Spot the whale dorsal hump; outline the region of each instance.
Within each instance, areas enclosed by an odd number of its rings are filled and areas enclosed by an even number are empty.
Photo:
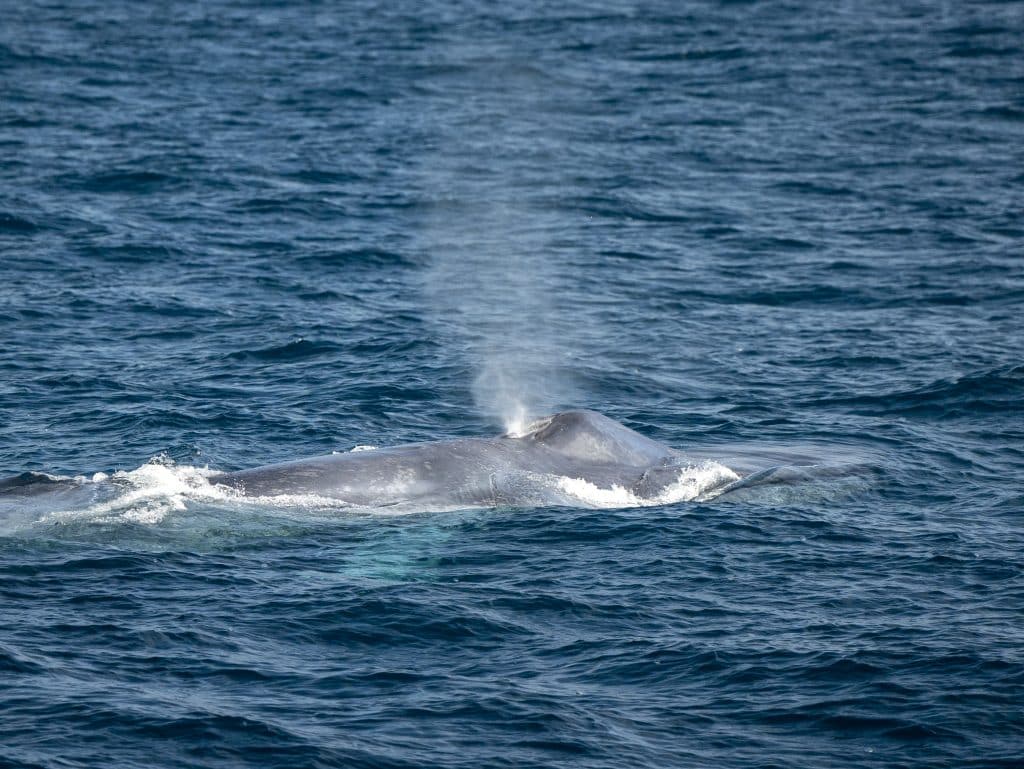
[[[637,432],[597,412],[586,410],[575,410],[560,413],[537,420],[529,426],[520,439],[542,445],[562,455],[582,460],[625,464],[641,467],[659,463],[672,456],[672,449]]]

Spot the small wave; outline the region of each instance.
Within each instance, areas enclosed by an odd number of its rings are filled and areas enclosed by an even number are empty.
[[[27,218],[16,215],[11,213],[0,211],[0,232],[4,232],[18,234],[30,234],[36,232],[42,228],[35,222]]]
[[[88,191],[100,193],[146,193],[181,181],[178,177],[164,173],[145,170],[123,169],[118,169],[93,175],[81,182],[81,186]]]
[[[331,343],[314,341],[300,338],[282,345],[277,345],[261,349],[242,350],[231,353],[226,357],[233,359],[242,359],[268,361],[285,361],[305,359],[335,352],[340,348]]]
[[[864,413],[927,416],[958,416],[968,414],[1012,412],[1017,409],[1024,390],[1024,365],[1016,364],[970,373],[954,378],[942,378],[916,388],[868,395],[820,400],[815,403],[849,405]]]
[[[357,248],[353,249],[314,251],[297,258],[300,263],[321,268],[339,268],[352,269],[365,267],[369,268],[382,267],[408,267],[415,266],[415,261],[403,253],[373,248]]]

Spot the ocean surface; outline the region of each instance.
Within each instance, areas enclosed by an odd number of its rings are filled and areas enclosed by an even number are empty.
[[[51,2],[4,3],[0,21],[0,479],[0,687],[0,767],[1024,767],[1024,4],[1017,2],[404,2]],[[499,434],[516,418],[593,408],[656,440],[712,458],[809,455],[814,465],[860,467],[856,474],[811,473],[718,498],[681,495],[667,504],[640,508],[619,497],[581,494],[571,504],[394,512],[332,505],[314,498],[252,501],[211,492],[209,474],[356,448]],[[29,480],[66,479],[49,493],[25,493]]]

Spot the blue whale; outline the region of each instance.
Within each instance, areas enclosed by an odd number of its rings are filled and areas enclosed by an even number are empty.
[[[597,490],[620,490],[625,499],[657,500],[667,487],[676,482],[687,465],[680,453],[596,412],[576,409],[533,421],[522,433],[479,438],[461,438],[316,457],[214,475],[208,479],[211,484],[229,487],[246,496],[316,495],[360,506],[416,505],[421,507],[514,505],[571,502],[557,481],[561,479],[588,484]],[[738,477],[722,468],[725,484]]]
[[[538,419],[522,431],[490,437],[460,438],[327,455],[231,472],[202,472],[186,482],[198,498],[231,497],[270,504],[319,504],[318,500],[359,508],[422,511],[474,507],[532,507],[554,505],[577,507],[634,507],[723,498],[778,504],[830,498],[867,487],[876,467],[860,462],[821,462],[822,452],[801,453],[758,445],[692,449],[685,453],[651,439],[595,411],[573,410]],[[53,510],[90,510],[98,503],[105,508],[122,494],[148,482],[144,467],[128,473],[99,474],[91,480],[29,472],[0,481],[0,521],[33,520]],[[180,494],[180,477],[171,493]]]

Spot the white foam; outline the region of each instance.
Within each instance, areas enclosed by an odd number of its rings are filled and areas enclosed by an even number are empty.
[[[94,504],[80,510],[58,511],[46,515],[43,521],[64,522],[74,519],[85,519],[100,522],[114,522],[118,521],[151,524],[159,522],[172,512],[184,510],[188,499],[214,500],[227,498],[230,494],[229,490],[209,484],[207,478],[215,472],[206,467],[179,466],[164,456],[158,456],[135,470],[115,472],[111,475],[96,473],[89,479],[80,479],[84,483],[111,483],[122,491],[115,498]]]
[[[640,497],[625,487],[614,484],[609,488],[602,488],[584,479],[561,476],[555,479],[555,485],[558,489],[587,507],[598,508],[620,508],[656,506],[697,500],[726,484],[739,479],[737,474],[723,465],[711,461],[681,468],[677,479],[652,497]]]
[[[157,456],[135,470],[95,474],[91,477],[79,476],[74,479],[84,488],[95,484],[97,491],[106,490],[106,499],[83,507],[49,512],[39,522],[48,523],[90,522],[99,524],[122,523],[158,524],[173,513],[187,511],[189,502],[227,503],[232,507],[240,506],[267,507],[305,511],[316,510],[336,510],[378,512],[390,514],[418,512],[410,507],[363,507],[335,498],[312,494],[288,494],[261,496],[247,496],[237,489],[209,483],[209,478],[218,473],[210,468],[176,464],[165,456]],[[408,484],[410,479],[402,478],[386,490],[397,494]],[[373,447],[357,447],[364,451]]]

